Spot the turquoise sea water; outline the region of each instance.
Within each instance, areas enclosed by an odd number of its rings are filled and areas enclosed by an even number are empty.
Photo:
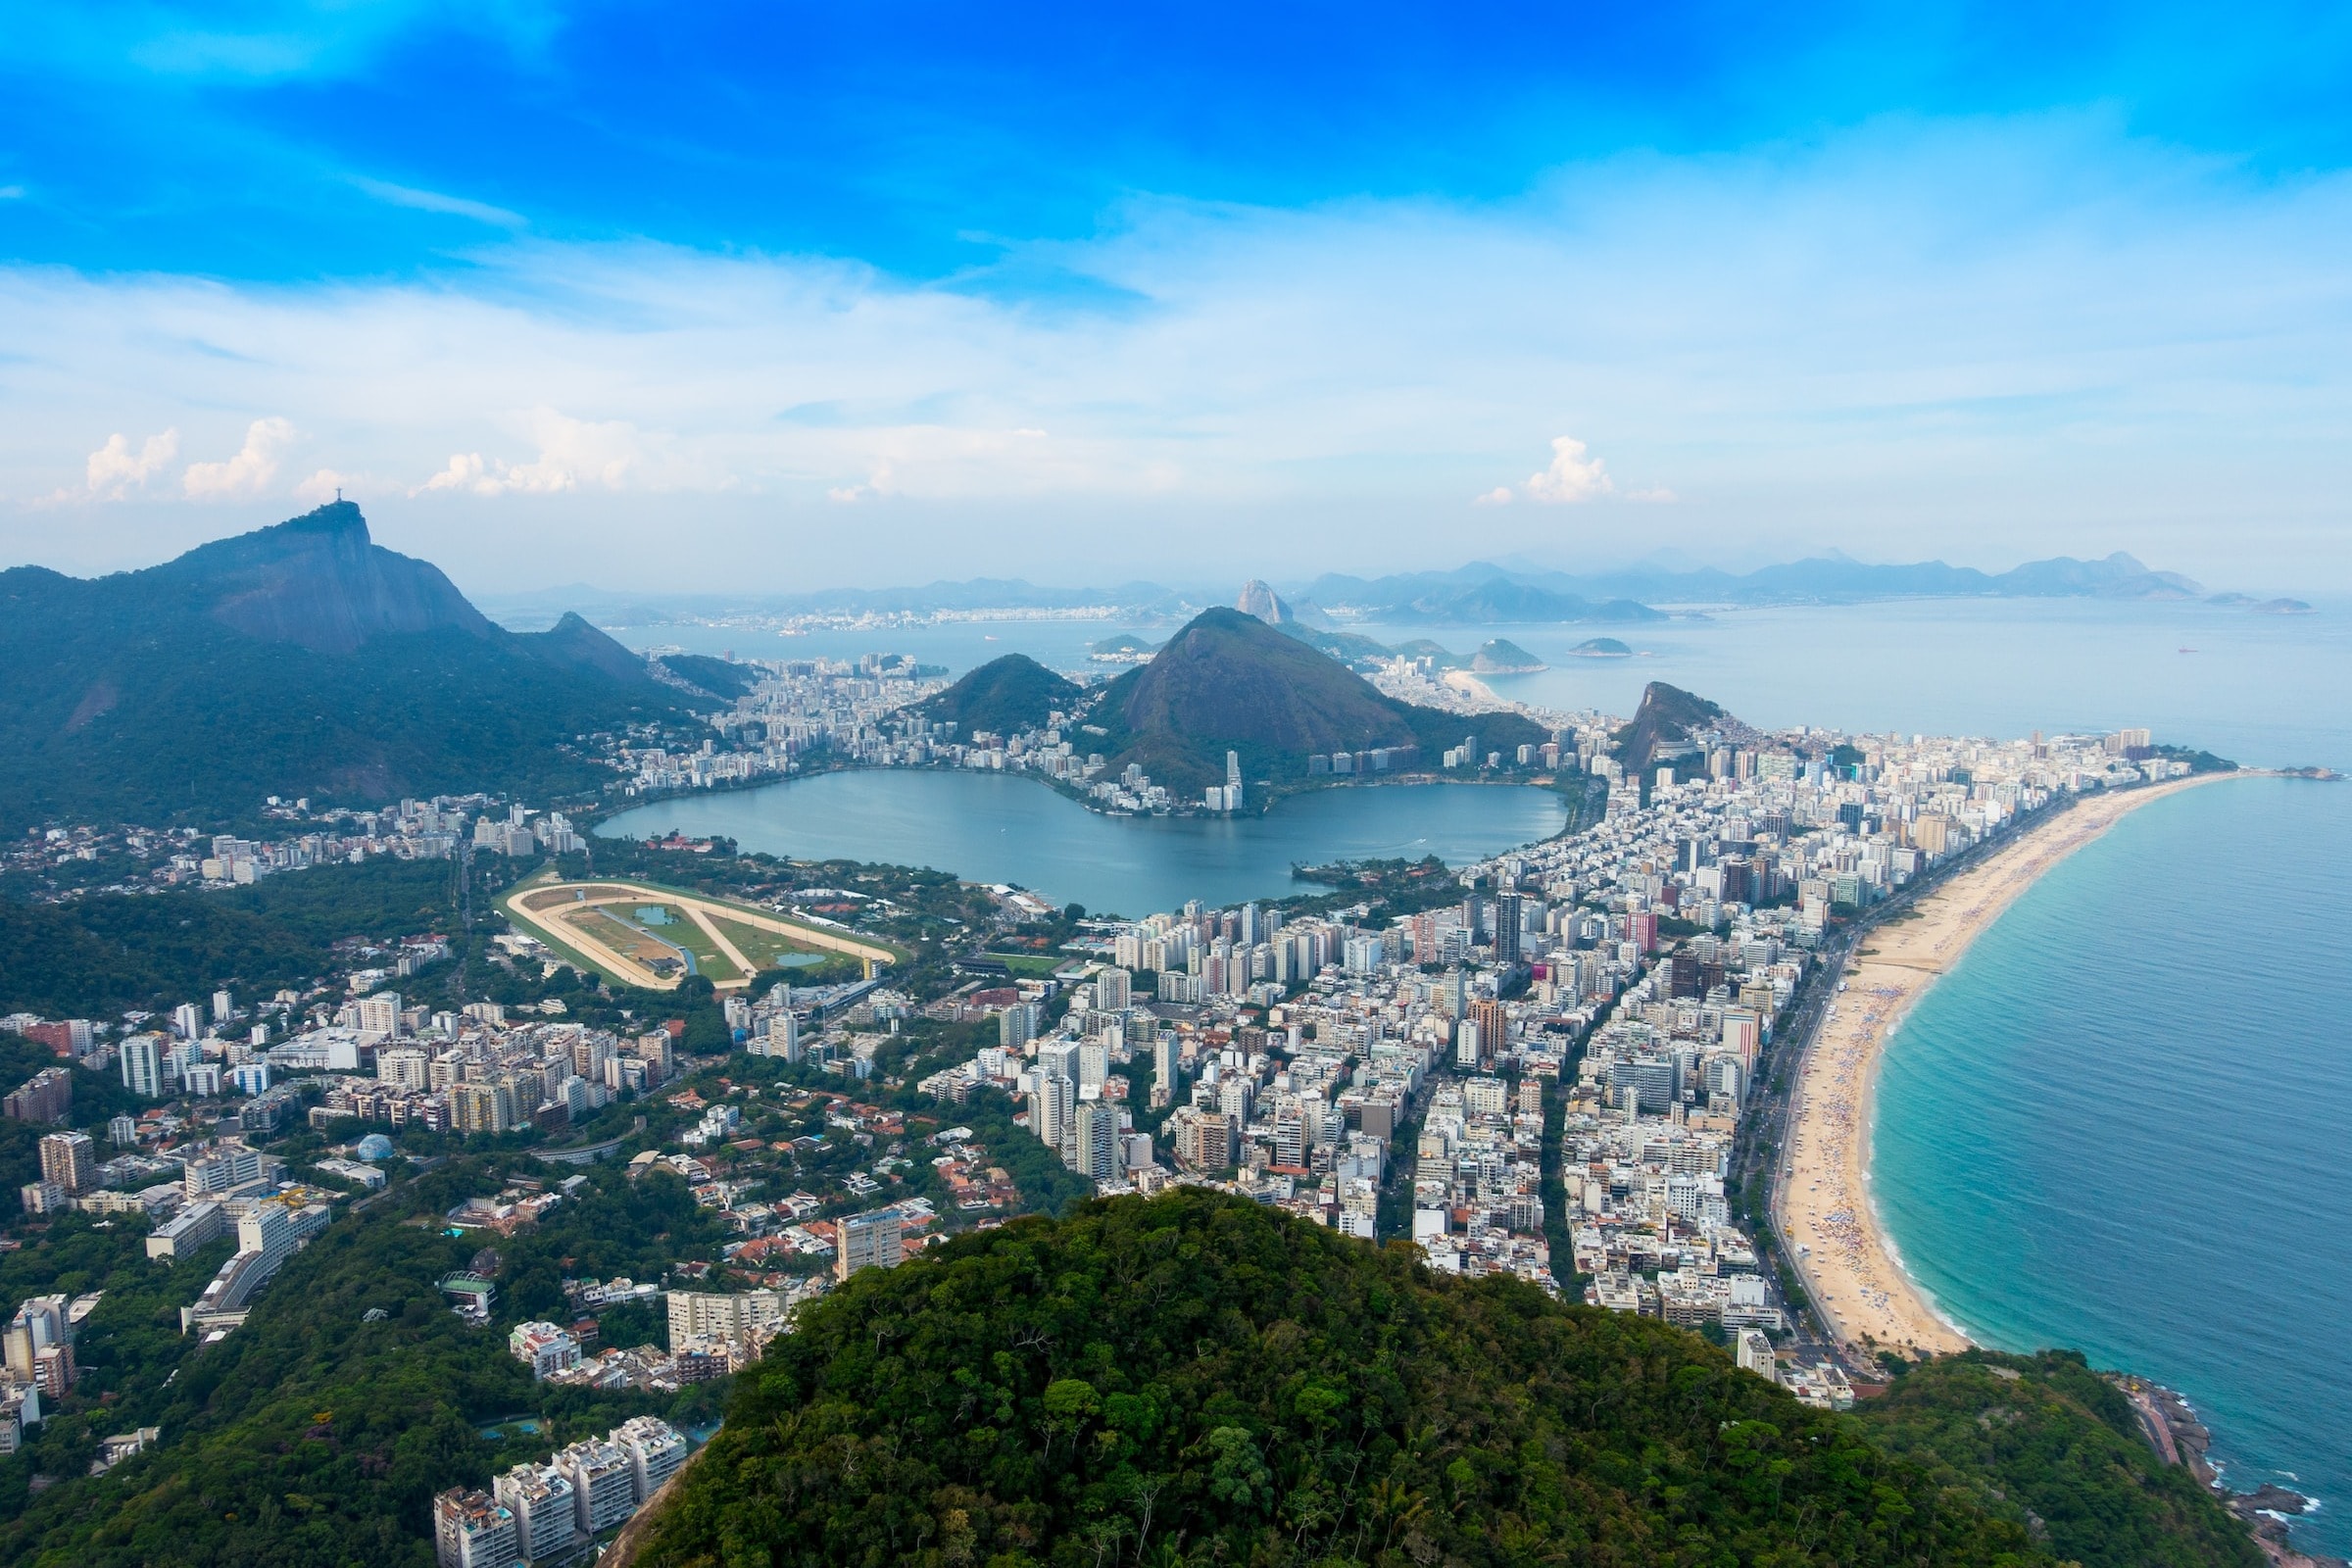
[[[2213,1427],[2228,1482],[2244,1491],[2272,1479],[2320,1498],[2324,1509],[2297,1525],[2300,1544],[2340,1554],[2352,1545],[2352,937],[2341,908],[2352,875],[2352,786],[2254,778],[2216,784],[2146,806],[2047,874],[1994,924],[1902,1023],[1883,1061],[1874,1133],[1874,1200],[1905,1262],[1946,1314],[1978,1338],[2003,1348],[2080,1347],[2096,1365],[2136,1370],[2182,1391]]]
[[[1346,858],[1439,857],[1455,865],[1558,832],[1567,815],[1559,795],[1525,786],[1428,785],[1341,788],[1286,799],[1261,817],[1111,817],[1090,811],[1032,778],[961,771],[868,770],[835,773],[745,791],[656,803],[615,816],[597,829],[607,835],[642,837],[673,829],[695,836],[724,834],[749,849],[806,858],[852,858],[926,865],[977,881],[1017,883],[1053,900],[1138,917],[1197,899],[1215,905],[1315,890],[1292,877],[1291,866]]]

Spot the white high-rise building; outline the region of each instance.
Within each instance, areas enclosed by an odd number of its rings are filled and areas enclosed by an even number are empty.
[[[611,1440],[629,1456],[638,1506],[643,1507],[659,1490],[683,1464],[688,1453],[686,1442],[669,1424],[652,1416],[632,1417],[611,1432]]]
[[[788,1008],[770,1016],[764,1038],[754,1038],[750,1050],[752,1054],[781,1058],[789,1062],[798,1062],[802,1056],[797,1016]]]
[[[842,1280],[866,1267],[895,1267],[904,1257],[900,1214],[892,1207],[846,1217],[838,1221],[839,1249],[836,1273]]]
[[[563,1557],[573,1550],[578,1533],[574,1484],[558,1465],[524,1463],[499,1475],[492,1484],[495,1499],[512,1511],[515,1519],[518,1555],[522,1562],[535,1563]]]
[[[514,1510],[487,1494],[455,1490],[441,1494],[433,1499],[436,1568],[509,1568],[519,1560],[518,1522]]]
[[[771,1289],[740,1293],[669,1291],[666,1296],[669,1342],[674,1347],[691,1340],[760,1341],[782,1328],[787,1303],[781,1294]]]
[[[635,1471],[629,1454],[612,1441],[590,1439],[569,1446],[556,1453],[554,1463],[573,1485],[574,1525],[582,1534],[595,1535],[627,1519],[637,1508]]]
[[[386,991],[362,999],[358,1004],[359,1020],[358,1027],[365,1034],[371,1034],[380,1039],[395,1038],[400,1034],[402,999],[399,993]]]
[[[1119,1133],[1119,1110],[1114,1102],[1096,1100],[1083,1102],[1077,1108],[1075,1135],[1072,1141],[1077,1157],[1075,1167],[1080,1173],[1098,1181],[1116,1180],[1123,1175],[1123,1152]]]

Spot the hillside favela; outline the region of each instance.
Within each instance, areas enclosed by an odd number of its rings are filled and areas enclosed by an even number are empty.
[[[2297,10],[1737,17],[1724,12],[1200,10],[195,7],[27,17],[0,71],[0,1564],[44,1568],[1635,1567],[2341,1568],[2352,1551],[2352,1048],[2339,1023],[2352,969],[2352,542],[2344,535],[2350,32]]]

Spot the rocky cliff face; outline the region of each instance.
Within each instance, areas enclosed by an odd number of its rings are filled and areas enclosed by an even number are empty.
[[[436,566],[374,545],[357,505],[340,501],[277,525],[201,547],[142,575],[204,604],[212,619],[254,638],[298,645],[319,653],[351,653],[376,636],[452,629],[487,639],[494,629]]]
[[[1263,581],[1252,579],[1244,585],[1238,597],[1236,607],[1241,612],[1254,617],[1270,625],[1286,624],[1295,619],[1291,608]]]
[[[1639,776],[1650,763],[1660,748],[1684,741],[1689,735],[1728,716],[1718,705],[1663,682],[1648,682],[1634,720],[1616,735],[1619,760],[1629,773]]]

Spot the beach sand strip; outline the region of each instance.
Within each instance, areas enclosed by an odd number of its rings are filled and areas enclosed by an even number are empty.
[[[1944,1353],[1969,1348],[1968,1338],[1933,1308],[1900,1263],[1882,1232],[1869,1197],[1870,1128],[1878,1066],[1887,1041],[1911,1006],[2022,894],[2050,869],[2133,810],[2180,790],[2230,775],[2221,773],[2084,798],[2066,809],[2050,813],[1918,904],[1914,915],[1869,929],[1802,1059],[1776,1194],[1781,1233],[1821,1317],[1839,1341],[1853,1347]]]

